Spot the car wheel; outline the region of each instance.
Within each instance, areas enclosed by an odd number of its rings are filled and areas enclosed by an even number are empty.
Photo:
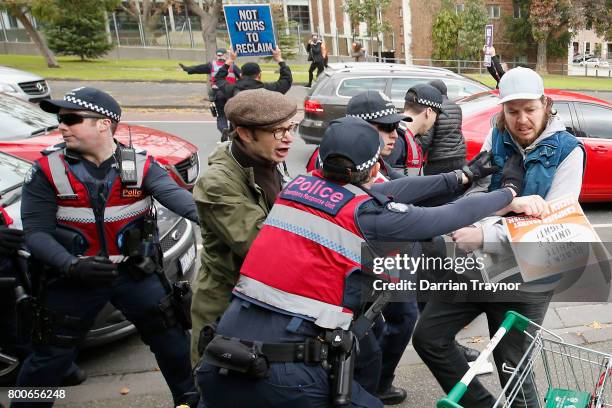
[[[17,377],[21,367],[21,361],[16,365],[8,365],[3,363],[5,362],[0,362],[0,387],[14,386],[16,382]]]

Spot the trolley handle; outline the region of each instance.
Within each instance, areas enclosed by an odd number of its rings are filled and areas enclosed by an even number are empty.
[[[466,392],[469,385],[479,370],[481,365],[484,364],[495,348],[509,330],[514,329],[523,332],[532,323],[528,318],[514,311],[507,311],[503,322],[500,327],[472,366],[464,375],[458,383],[451,389],[446,398],[437,401],[436,408],[464,408],[458,403]]]

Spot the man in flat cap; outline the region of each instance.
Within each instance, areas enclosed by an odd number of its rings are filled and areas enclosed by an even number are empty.
[[[294,138],[293,132],[298,124],[291,121],[296,112],[296,104],[283,94],[263,89],[243,91],[228,101],[225,111],[234,129],[228,142],[221,143],[209,157],[209,166],[199,179],[194,189],[194,196],[200,217],[203,245],[200,268],[194,290],[192,309],[193,332],[192,347],[192,363],[196,363],[199,358],[198,346],[200,333],[205,325],[215,322],[226,309],[242,263],[288,175],[284,163]]]
[[[168,293],[157,273],[163,273],[160,253],[146,248],[159,247],[158,239],[146,240],[147,236],[158,236],[152,205],[154,198],[175,213],[197,222],[195,203],[189,192],[177,185],[167,172],[147,153],[119,144],[113,136],[121,117],[121,108],[112,96],[95,88],[81,87],[68,92],[63,99],[41,101],[42,110],[56,114],[64,143],[46,149],[25,178],[21,210],[26,244],[34,257],[47,266],[43,295],[39,299],[42,310],[34,324],[33,352],[24,362],[17,381],[19,387],[56,387],[75,357],[99,311],[110,302],[136,326],[143,341],[149,346],[170,389],[175,405],[184,404],[195,407],[199,398],[192,378],[189,356],[190,337],[187,324],[179,324],[178,311],[171,307],[162,308]]]
[[[371,329],[372,321],[380,310],[374,307],[366,314],[369,300],[382,307],[386,302],[374,282],[383,280],[362,265],[362,248],[378,249],[384,242],[391,243],[393,253],[397,254],[396,242],[419,240],[454,230],[508,205],[522,212],[513,200],[519,187],[505,187],[482,196],[466,197],[444,206],[429,208],[405,204],[433,195],[459,190],[468,179],[462,171],[422,178],[405,177],[385,183],[373,183],[380,166],[381,139],[378,130],[361,118],[345,117],[331,122],[325,132],[319,149],[323,168],[295,178],[280,193],[241,266],[232,301],[219,322],[216,335],[208,340],[201,363],[196,370],[196,379],[206,407],[319,407],[336,406],[382,408],[383,403],[353,380],[354,360],[357,354],[357,342]]]

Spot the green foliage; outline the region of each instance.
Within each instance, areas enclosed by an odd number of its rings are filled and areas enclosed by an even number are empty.
[[[95,5],[93,0],[82,1],[68,0],[56,0],[55,5],[65,12],[56,14],[47,22],[45,30],[49,47],[59,55],[72,55],[79,56],[81,60],[98,58],[105,54],[113,47],[108,41],[105,29],[105,21],[104,10],[99,2]],[[72,10],[66,13],[65,10]]]
[[[433,59],[447,60],[456,59],[457,55],[460,24],[460,18],[455,12],[454,5],[447,0],[438,14],[434,22],[432,29],[433,53]]]
[[[602,44],[600,43],[596,43],[594,49],[594,54],[595,56],[600,58],[602,54]]]
[[[483,0],[466,0],[463,12],[456,14],[454,3],[448,0],[445,0],[442,10],[438,14],[432,28],[432,37],[434,48],[433,57],[437,59],[456,59],[477,60],[480,58],[480,54],[484,40],[484,27],[489,22]]]
[[[488,17],[483,0],[466,0],[464,11],[460,13],[461,25],[458,35],[459,51],[459,58],[467,60],[479,60],[484,40],[484,30],[485,26],[488,22]]]
[[[612,0],[583,0],[584,3],[582,9],[584,17],[584,21],[586,26],[595,30],[598,35],[603,37],[607,42],[612,42]]]
[[[387,21],[379,21],[378,16],[379,11],[384,12],[390,4],[392,0],[345,0],[344,5],[345,10],[349,16],[353,30],[356,31],[360,22],[365,22],[367,26],[367,35],[371,37],[380,33],[386,33],[390,31],[391,27]]]
[[[271,4],[273,21],[276,34],[277,45],[281,49],[282,53],[283,59],[291,59],[296,55],[299,47],[297,35],[293,32],[297,27],[298,23],[294,21],[285,22],[284,18],[283,9],[281,4]],[[266,57],[264,60],[271,61],[273,57]],[[287,29],[289,29],[289,34],[287,34]]]

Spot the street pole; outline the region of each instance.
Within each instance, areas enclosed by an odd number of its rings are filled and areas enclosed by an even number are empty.
[[[188,9],[186,6],[184,9],[185,10],[185,14],[188,30],[189,31],[190,45],[191,48],[194,48],[194,43],[192,30],[191,23],[189,18]],[[204,29],[204,27],[201,28]]]
[[[164,25],[166,37],[167,51],[167,56],[169,60],[170,58],[170,45],[171,47],[170,40],[168,30],[167,17],[165,16],[163,16],[164,21]]]

